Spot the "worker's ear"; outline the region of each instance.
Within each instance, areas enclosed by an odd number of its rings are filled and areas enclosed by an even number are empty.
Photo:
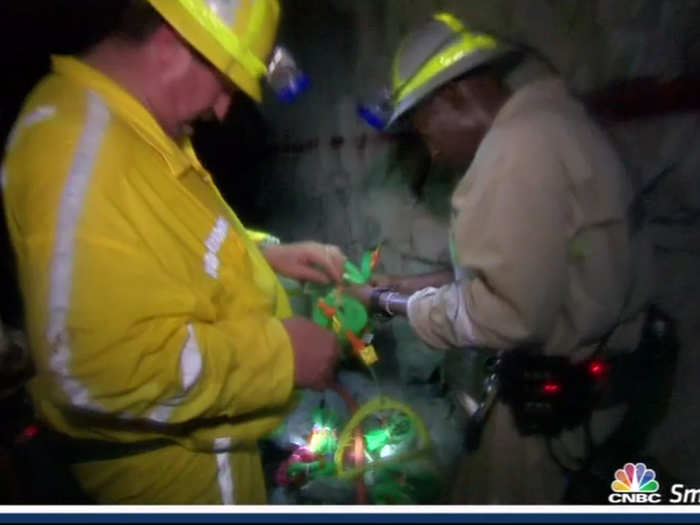
[[[169,26],[164,24],[155,31],[150,40],[150,45],[154,61],[159,73],[160,79],[166,83],[179,80],[188,74],[191,65],[194,60],[193,54],[189,47],[175,31]]]

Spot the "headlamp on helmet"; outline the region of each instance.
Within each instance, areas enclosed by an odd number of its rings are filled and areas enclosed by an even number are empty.
[[[394,106],[392,94],[389,87],[385,87],[378,90],[372,95],[366,98],[358,104],[357,111],[358,115],[367,123],[372,127],[379,131],[383,131],[387,127],[394,110]]]
[[[287,102],[293,102],[299,95],[305,91],[309,84],[308,76],[297,66],[296,62],[290,52],[284,46],[277,46],[273,51],[267,70],[266,79],[268,85],[280,100]]]
[[[385,130],[434,91],[451,80],[480,66],[496,60],[511,52],[512,48],[488,34],[467,30],[458,19],[448,13],[438,13],[425,25],[407,36],[400,45],[393,62],[391,82],[370,98],[362,101],[358,106],[358,115],[376,129]]]
[[[300,69],[288,51],[282,47],[275,47],[280,11],[279,0],[147,0],[176,31],[205,58],[244,92],[257,102],[262,102],[260,79],[264,79],[280,99],[287,101],[293,101],[308,86],[308,79]]]

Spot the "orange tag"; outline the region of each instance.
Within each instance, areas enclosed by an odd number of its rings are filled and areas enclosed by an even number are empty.
[[[336,312],[336,309],[327,304],[325,300],[323,299],[319,299],[318,302],[318,306],[326,317],[330,318],[334,316]]]
[[[346,330],[346,336],[352,347],[358,353],[366,346],[363,340],[354,335],[350,330]]]
[[[370,270],[374,270],[377,264],[380,254],[381,250],[381,246],[379,246],[372,252],[370,262]]]

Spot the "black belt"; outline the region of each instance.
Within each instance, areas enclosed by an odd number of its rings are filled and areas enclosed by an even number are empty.
[[[649,378],[661,374],[662,370],[674,364],[679,345],[673,320],[655,307],[651,307],[646,318],[641,341],[635,351],[605,359],[599,356],[579,364],[571,364],[567,358],[541,355],[536,348],[520,348],[504,352],[487,363],[487,387],[480,407],[472,421],[472,429],[467,438],[470,450],[478,445],[487,410],[496,399],[503,401],[511,408],[518,430],[525,435],[537,434],[551,436],[559,434],[563,429],[577,426],[587,420],[594,408],[604,408],[625,401],[640,401],[639,384],[649,384]]]
[[[67,464],[74,464],[123,458],[160,449],[175,444],[171,440],[162,438],[132,442],[122,442],[92,439],[75,438],[56,431],[44,425],[37,425],[37,430],[29,440],[34,443],[45,448],[58,460]]]

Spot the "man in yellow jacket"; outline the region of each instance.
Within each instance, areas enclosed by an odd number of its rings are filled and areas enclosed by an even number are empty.
[[[635,187],[607,137],[556,76],[544,77],[511,91],[503,76],[512,67],[515,50],[492,36],[468,30],[452,15],[442,12],[403,41],[394,61],[392,84],[387,97],[361,108],[365,117],[377,128],[386,129],[404,116],[423,138],[433,159],[466,170],[452,193],[449,244],[454,269],[429,275],[377,278],[375,283],[393,290],[361,290],[356,293],[388,312],[406,315],[416,334],[432,348],[448,349],[447,359],[468,364],[445,367],[461,390],[460,400],[471,414],[483,399],[487,418],[478,450],[465,458],[462,473],[455,487],[455,502],[513,504],[556,503],[563,499],[566,479],[558,462],[574,470],[586,453],[587,437],[583,423],[551,439],[551,451],[543,435],[529,435],[518,428],[508,405],[485,394],[481,362],[499,353],[526,347],[542,355],[563,357],[577,364],[604,348],[604,356],[632,351],[640,341],[645,309],[651,299],[651,242],[635,219]],[[600,444],[616,426],[625,407],[621,405],[593,412],[590,427],[594,444]]]
[[[30,93],[9,140],[2,170],[3,195],[26,308],[26,325],[37,374],[28,386],[38,413],[48,426],[75,444],[72,469],[84,490],[98,502],[158,504],[265,503],[266,497],[257,440],[277,426],[285,415],[294,385],[319,389],[328,385],[339,350],[333,335],[304,319],[292,317],[288,300],[275,274],[324,282],[340,279],[344,257],[337,248],[311,242],[284,245],[263,234],[247,231],[219,194],[209,174],[198,161],[188,140],[193,121],[203,116],[224,117],[233,97],[246,95],[261,101],[260,77],[266,76],[279,89],[295,90],[285,79],[290,63],[283,49],[273,49],[279,14],[278,0],[131,0],[119,28],[81,57],[53,56],[53,71]]]

